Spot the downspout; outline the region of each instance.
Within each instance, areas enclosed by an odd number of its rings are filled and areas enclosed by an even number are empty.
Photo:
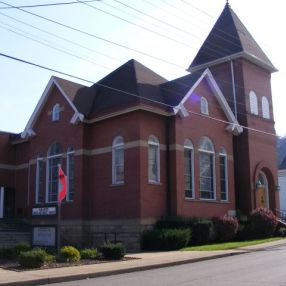
[[[30,194],[30,159],[28,162],[28,183],[27,188],[28,186],[27,199],[27,206],[29,206]]]
[[[170,159],[170,118],[171,117],[167,116],[166,121],[166,126],[165,124],[166,132],[166,156],[166,212],[167,216],[170,216],[171,214],[171,182]]]
[[[236,96],[235,81],[234,73],[233,62],[234,61],[230,60],[231,73],[232,87],[233,96],[234,106],[233,104],[234,108],[234,114],[237,119],[237,103]]]

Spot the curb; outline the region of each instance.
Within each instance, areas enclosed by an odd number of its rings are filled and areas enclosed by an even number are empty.
[[[286,242],[285,242],[272,245],[255,248],[230,250],[230,252],[221,254],[216,254],[209,256],[194,258],[190,258],[185,260],[181,260],[169,262],[155,264],[140,266],[130,267],[125,269],[109,270],[106,271],[82,274],[70,275],[48,278],[40,278],[31,280],[0,283],[0,285],[11,286],[36,286],[38,285],[49,284],[67,282],[71,281],[88,279],[122,274],[149,270],[162,268],[187,264],[211,260],[233,256],[243,254],[259,251],[265,250],[273,248],[280,246],[285,246]]]
[[[114,270],[106,271],[95,273],[81,274],[65,276],[48,278],[42,278],[24,281],[20,281],[0,283],[0,285],[11,286],[34,286],[48,284],[67,282],[71,281],[88,279],[108,276],[115,275],[130,273],[140,271],[144,271],[168,267],[181,265],[186,264],[199,262],[227,257],[242,254],[248,252],[243,251],[241,252],[233,252],[204,257],[196,258],[191,258],[189,259],[176,261],[150,265],[134,267],[123,269]]]

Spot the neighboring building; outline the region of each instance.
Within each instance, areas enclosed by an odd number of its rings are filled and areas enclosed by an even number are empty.
[[[168,81],[134,60],[129,61],[92,86],[87,87],[52,76],[24,131],[19,135],[0,133],[0,213],[3,217],[13,216],[25,218],[35,225],[53,225],[56,220],[51,216],[32,216],[32,208],[56,205],[58,192],[57,165],[61,163],[68,178],[68,196],[62,207],[62,240],[71,243],[99,243],[105,238],[125,241],[130,249],[138,249],[140,230],[151,225],[160,217],[167,215],[210,217],[228,214],[234,215],[237,210],[246,213],[260,206],[276,209],[279,205],[277,188],[276,143],[273,116],[270,77],[275,68],[227,3],[225,8],[189,68],[190,74],[172,81]]]
[[[278,171],[279,189],[280,187],[279,195],[280,207],[281,215],[286,218],[286,137],[282,137],[278,139],[277,154],[278,167]]]

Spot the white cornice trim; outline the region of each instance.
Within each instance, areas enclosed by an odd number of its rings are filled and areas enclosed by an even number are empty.
[[[87,123],[92,123],[101,121],[114,117],[118,116],[135,111],[142,110],[142,111],[146,111],[157,114],[165,116],[168,116],[175,115],[171,112],[163,111],[159,109],[153,107],[143,106],[136,106],[128,108],[127,108],[123,110],[113,112],[113,113],[108,114],[94,118],[89,120],[85,119],[84,122]]]
[[[227,120],[231,123],[227,126],[226,130],[233,133],[234,135],[238,135],[242,133],[243,129],[239,124],[237,120],[227,102],[222,92],[216,82],[212,74],[209,69],[206,69],[202,74],[198,80],[196,82],[190,89],[181,101],[174,109],[174,113],[176,114],[185,107],[183,105],[201,82],[204,78],[205,78],[209,86],[213,92],[217,99],[227,118]]]
[[[236,59],[240,58],[244,58],[253,63],[271,72],[277,72],[278,70],[272,65],[270,65],[264,61],[263,61],[254,55],[244,51],[242,52],[236,53],[222,58],[216,59],[216,60],[205,63],[204,64],[193,67],[190,67],[186,70],[192,73],[193,72],[195,72],[199,70],[205,69],[212,66],[220,64],[226,62]]]
[[[77,108],[75,106],[61,87],[57,81],[55,77],[52,76],[49,81],[32,114],[24,130],[21,134],[21,138],[27,138],[31,136],[35,136],[36,134],[34,130],[33,131],[33,127],[45,103],[46,103],[51,92],[53,87],[56,86],[60,92],[69,104],[73,110],[74,114],[70,122],[74,124],[80,121],[82,122],[84,118],[84,115],[78,112]]]

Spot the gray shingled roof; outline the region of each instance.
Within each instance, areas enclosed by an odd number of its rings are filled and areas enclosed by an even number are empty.
[[[193,70],[197,67],[211,63],[220,59],[226,58],[242,52],[249,60],[253,60],[257,64],[259,63],[271,71],[276,71],[276,69],[246,28],[227,3],[224,9],[215,24],[193,61],[188,70]]]
[[[277,143],[277,157],[278,169],[286,169],[286,137],[279,137]]]

